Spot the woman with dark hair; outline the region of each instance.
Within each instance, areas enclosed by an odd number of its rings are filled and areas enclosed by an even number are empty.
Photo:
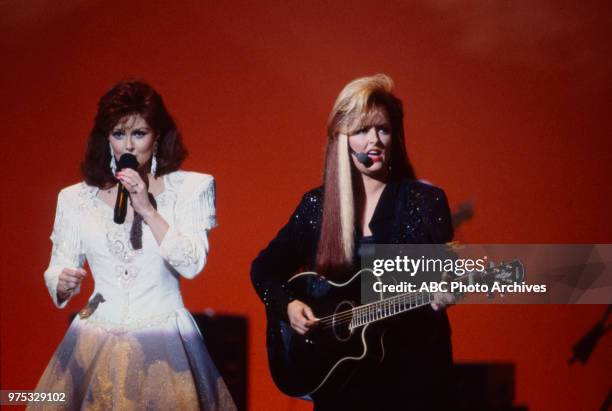
[[[52,236],[53,248],[50,265],[43,276],[55,306],[62,308],[77,294],[86,271],[83,267],[86,260],[96,283],[88,305],[79,312],[39,381],[36,391],[66,393],[66,399],[59,408],[74,409],[183,409],[234,410],[235,406],[225,385],[208,354],[200,333],[192,317],[184,307],[179,286],[180,277],[191,279],[199,273],[205,265],[209,248],[207,234],[216,224],[214,179],[209,175],[178,170],[186,154],[180,134],[160,95],[147,84],[137,81],[122,81],[101,98],[81,169],[85,181],[60,191]],[[119,183],[129,191],[129,200],[125,222],[117,225],[113,220],[113,210]],[[118,161],[125,153],[134,156],[138,164],[136,169],[117,169]]]
[[[290,293],[287,282],[296,272],[312,270],[339,284],[348,279],[359,269],[360,250],[370,244],[434,244],[450,242],[453,232],[447,200],[442,190],[416,180],[405,151],[402,102],[392,93],[393,82],[388,76],[380,74],[355,80],[345,87],[337,98],[328,121],[324,185],[305,194],[289,221],[253,262],[251,276],[256,291],[265,304],[268,318],[288,322],[295,333],[304,335],[319,322],[311,307]],[[384,337],[385,344],[383,361],[374,365],[366,361],[360,362],[352,374],[322,397],[315,397],[315,410],[361,409],[376,410],[426,410],[445,409],[446,391],[452,360],[449,323],[443,307],[452,301],[450,295],[438,294],[432,304],[410,312],[389,324]],[[267,338],[285,340],[290,337],[281,334],[269,333]],[[278,353],[269,352],[270,358],[278,358]]]

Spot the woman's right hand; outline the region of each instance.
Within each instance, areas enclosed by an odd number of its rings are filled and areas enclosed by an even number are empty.
[[[72,294],[75,289],[81,284],[82,280],[86,274],[86,270],[82,268],[71,269],[69,268],[64,268],[60,274],[57,287],[57,294],[60,300],[65,300],[69,298]]]
[[[287,312],[290,323],[293,329],[301,335],[306,334],[312,326],[316,324],[319,320],[319,319],[315,317],[310,307],[299,300],[293,300],[287,307]]]

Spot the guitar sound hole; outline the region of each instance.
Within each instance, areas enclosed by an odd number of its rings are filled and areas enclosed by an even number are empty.
[[[335,336],[337,340],[343,341],[347,341],[352,336],[353,332],[349,325],[351,324],[352,316],[352,308],[354,307],[352,303],[344,301],[337,306],[333,316],[333,323],[332,328]]]

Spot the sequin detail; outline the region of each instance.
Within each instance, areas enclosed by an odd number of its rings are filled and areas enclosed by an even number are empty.
[[[130,224],[125,224],[126,230],[111,223],[113,209],[97,196],[98,189],[82,183],[68,187],[60,193],[53,234],[54,250],[49,268],[45,272],[45,282],[56,305],[63,306],[68,302],[57,303],[57,279],[63,267],[82,266],[86,255],[96,287],[95,291],[104,294],[105,301],[86,319],[75,319],[51,360],[37,387],[38,392],[56,391],[67,393],[66,402],[60,405],[65,409],[122,409],[177,409],[236,410],[231,397],[207,352],[194,321],[184,308],[180,294],[178,275],[201,269],[208,245],[204,223],[194,226],[192,213],[204,214],[197,221],[211,220],[215,209],[205,210],[215,200],[200,192],[213,184],[209,175],[179,171],[166,176],[164,192],[156,196],[159,212],[169,224],[174,235],[193,240],[186,249],[190,255],[193,246],[200,250],[197,267],[173,270],[163,256],[149,231],[143,239],[142,255],[130,248],[128,231]]]
[[[59,349],[55,352],[36,389],[42,392],[63,392],[67,394],[66,401],[60,405],[45,403],[31,403],[27,409],[148,410],[186,410],[235,411],[236,407],[226,386],[215,368],[197,331],[181,329],[179,312],[174,312],[154,322],[160,327],[146,326],[140,329],[108,329],[105,324],[89,320],[73,322]]]
[[[169,248],[169,252],[165,254],[165,258],[173,267],[189,266],[197,263],[200,257],[200,253],[194,242],[190,239],[178,233],[173,240],[173,245]]]
[[[108,321],[94,313],[91,317],[86,320],[87,325],[90,326],[100,328],[106,331],[118,334],[150,328],[156,328],[177,317],[179,311],[174,311],[160,315],[146,318],[134,321],[132,321],[128,324],[123,323],[119,324]]]
[[[432,232],[450,230],[450,235],[452,238],[452,228],[450,225],[450,216],[445,198],[440,189],[435,187],[416,182],[413,182],[407,185],[406,204],[401,210],[400,220],[403,228],[400,232],[398,237],[394,239],[393,243],[437,243],[438,239],[432,237]]]
[[[286,316],[286,306],[293,298],[285,287],[285,282],[297,271],[290,271],[301,267],[307,270],[314,268],[322,220],[324,188],[320,187],[305,194],[289,222],[260,254],[253,263],[251,276],[254,287],[267,308],[274,311],[278,316]],[[392,244],[409,243],[440,243],[452,240],[453,230],[450,221],[450,214],[443,191],[435,187],[414,181],[389,182],[394,197],[388,196],[381,213],[374,216],[372,222],[377,216],[376,227],[379,231],[373,229],[376,240]]]
[[[105,224],[106,228],[106,234],[107,246],[109,250],[116,258],[125,263],[132,262],[137,254],[141,254],[143,250],[134,250],[130,241],[130,224],[123,224],[119,225],[107,220]]]
[[[130,288],[138,275],[140,268],[134,265],[117,265],[115,268],[115,272],[117,280],[120,287],[125,288]]]

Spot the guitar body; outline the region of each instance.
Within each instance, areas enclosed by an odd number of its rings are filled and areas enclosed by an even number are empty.
[[[345,384],[360,362],[380,362],[384,354],[383,340],[384,329],[379,322],[351,330],[349,326],[351,318],[350,309],[359,305],[361,286],[361,273],[356,274],[348,282],[341,284],[332,283],[313,273],[303,273],[295,276],[287,283],[295,297],[311,307],[318,319],[335,315],[336,320],[329,320],[303,336],[294,331],[287,321],[268,318],[267,341],[269,363],[272,376],[277,386],[287,395],[298,397],[324,398],[329,390],[335,391]],[[366,272],[362,275],[372,275]]]
[[[361,306],[361,287],[364,280],[368,290],[377,279],[370,270],[364,269],[355,274],[350,280],[344,283],[334,283],[312,272],[299,274],[291,278],[287,285],[295,297],[309,306],[320,320],[307,335],[303,336],[294,331],[287,321],[268,315],[267,342],[269,365],[274,382],[285,394],[296,397],[323,398],[341,389],[360,366],[382,361],[384,357],[384,333],[386,329],[387,319],[429,304],[434,296],[427,292],[404,293],[389,297],[383,295],[375,296],[377,301]],[[481,272],[476,271],[453,280],[470,284],[478,282],[508,284],[518,283],[524,279],[524,268],[519,260],[490,267]]]

